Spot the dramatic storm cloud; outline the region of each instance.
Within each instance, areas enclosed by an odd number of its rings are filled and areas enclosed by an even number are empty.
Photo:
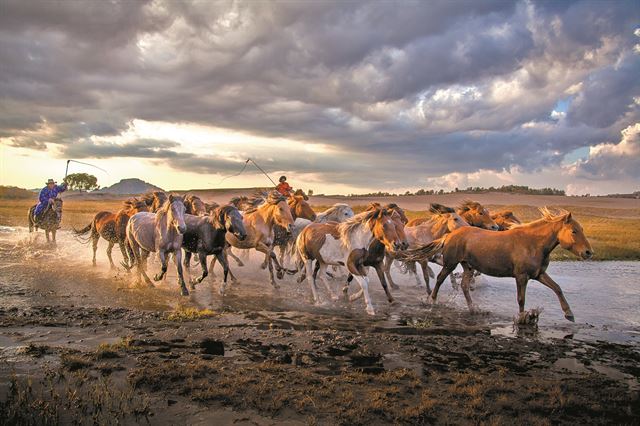
[[[437,185],[447,188],[468,183],[486,186],[502,182],[583,188],[600,193],[609,187],[598,183],[620,179],[626,191],[638,185],[638,125],[640,118],[640,6],[637,1],[556,1],[257,2],[93,1],[85,2],[0,0],[0,141],[13,164],[28,164],[29,157],[100,159],[102,165],[137,162],[136,175],[143,178],[154,166],[166,168],[165,181],[158,184],[171,187],[202,187],[240,169],[246,157],[255,158],[271,171],[295,174],[322,191],[335,188],[404,190]],[[19,185],[21,176],[3,174],[2,179]]]

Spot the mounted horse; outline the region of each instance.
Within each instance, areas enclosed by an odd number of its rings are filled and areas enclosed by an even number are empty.
[[[164,205],[155,213],[141,212],[132,216],[127,224],[126,231],[128,250],[131,266],[122,265],[130,269],[136,264],[139,283],[143,277],[147,284],[154,286],[145,271],[146,261],[150,252],[158,252],[162,267],[161,272],[155,275],[154,280],[158,281],[162,280],[167,271],[168,254],[173,252],[178,273],[178,282],[181,288],[181,294],[185,296],[189,294],[184,281],[182,263],[182,249],[183,235],[186,230],[184,218],[185,210],[184,201],[182,197],[170,195]]]
[[[261,204],[254,200],[251,201],[251,205],[259,205],[244,212],[243,220],[247,236],[244,240],[240,240],[234,235],[230,233],[226,233],[226,240],[233,247],[241,249],[249,249],[253,248],[267,256],[267,266],[269,270],[270,278],[270,282],[273,287],[278,287],[274,278],[273,268],[274,263],[278,274],[278,278],[282,278],[284,271],[278,261],[276,256],[273,251],[273,240],[274,226],[279,225],[290,231],[293,225],[293,219],[290,208],[287,202],[287,198],[283,196],[276,191],[272,191],[263,199]],[[210,267],[212,270],[216,259],[214,258]]]
[[[63,202],[61,198],[53,198],[51,202],[47,206],[44,212],[39,217],[40,219],[36,222],[34,218],[34,212],[36,208],[36,205],[32,206],[28,211],[29,232],[37,231],[39,227],[44,230],[47,242],[51,242],[56,243],[56,233],[60,226],[62,214]]]
[[[80,230],[73,228],[73,233],[78,237],[86,235],[90,232],[90,236],[81,242],[87,243],[91,239],[93,252],[92,263],[96,267],[96,255],[98,243],[100,236],[109,243],[106,251],[109,261],[111,270],[116,268],[112,258],[112,249],[115,244],[119,245],[124,260],[127,262],[128,256],[125,250],[126,244],[126,226],[130,217],[139,212],[146,212],[149,210],[145,201],[136,198],[132,198],[125,201],[122,208],[116,214],[106,211],[102,211],[96,214],[92,222]]]
[[[551,252],[559,245],[583,259],[590,259],[593,255],[592,247],[584,234],[582,226],[572,216],[570,212],[564,211],[554,216],[547,208],[541,208],[542,218],[533,222],[516,226],[502,232],[493,232],[473,227],[463,227],[421,248],[405,252],[402,256],[407,260],[423,260],[441,252],[443,257],[443,268],[439,274],[431,298],[435,303],[440,286],[448,275],[461,263],[463,269],[462,288],[470,311],[475,310],[469,291],[469,284],[474,270],[494,277],[512,277],[516,279],[518,304],[520,315],[524,313],[527,282],[531,279],[535,279],[552,290],[556,295],[567,319],[574,322],[574,317],[560,287],[546,272]]]
[[[364,263],[366,259],[368,247],[374,239],[379,240],[384,246],[386,250],[393,252],[401,247],[403,243],[396,230],[396,225],[391,217],[391,211],[378,207],[372,210],[363,212],[340,224],[311,224],[304,229],[298,237],[296,244],[300,266],[304,265],[315,303],[319,301],[316,283],[316,278],[320,277],[330,294],[335,297],[325,278],[327,267],[331,265],[336,266],[345,266],[358,282],[362,292],[352,297],[352,301],[364,293],[367,313],[374,315],[375,311],[368,290],[369,281],[367,276],[368,268]],[[314,275],[313,266],[313,260],[318,261],[318,272]]]
[[[226,234],[231,233],[240,241],[244,240],[247,236],[241,214],[234,205],[219,207],[207,215],[201,217],[185,214],[186,233],[184,233],[182,245],[185,251],[185,266],[188,271],[190,258],[192,253],[197,254],[202,270],[201,276],[190,281],[192,288],[203,280],[208,274],[206,259],[208,255],[214,255],[223,267],[224,271],[223,283],[219,291],[223,295],[226,288],[229,269],[225,248],[227,244],[226,239]]]

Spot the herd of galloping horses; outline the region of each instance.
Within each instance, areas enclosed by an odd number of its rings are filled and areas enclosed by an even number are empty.
[[[419,264],[428,296],[435,303],[441,285],[449,275],[455,285],[452,273],[459,264],[463,268],[461,287],[470,311],[476,310],[469,292],[475,274],[516,278],[519,312],[524,313],[526,287],[529,280],[537,280],[555,292],[567,319],[573,321],[574,317],[560,287],[546,272],[551,251],[559,245],[583,259],[592,258],[593,252],[581,226],[567,210],[553,214],[548,208],[541,208],[542,218],[529,223],[522,223],[509,211],[491,213],[478,202],[466,201],[456,208],[431,203],[429,216],[408,221],[403,209],[396,204],[372,203],[358,215],[346,204],[337,204],[318,214],[308,204],[308,197],[300,192],[287,198],[276,191],[260,193],[250,197],[234,197],[227,205],[207,204],[195,195],[179,196],[157,191],[125,201],[120,212],[98,212],[88,226],[73,232],[80,238],[92,242],[94,266],[98,241],[102,238],[108,241],[107,253],[111,267],[116,268],[111,255],[114,244],[119,244],[127,271],[135,270],[138,282],[154,286],[146,271],[149,253],[157,253],[162,269],[152,278],[157,282],[165,277],[170,256],[174,258],[182,295],[189,295],[182,270],[189,271],[191,257],[195,255],[202,271],[200,276],[189,280],[191,290],[206,277],[217,261],[221,263],[224,273],[220,294],[226,293],[228,278],[237,281],[229,266],[228,257],[233,257],[240,267],[242,263],[230,249],[254,249],[264,254],[263,269],[268,269],[271,286],[278,287],[276,279],[282,279],[285,274],[299,274],[298,283],[307,280],[315,303],[321,302],[317,282],[322,281],[330,298],[340,298],[331,282],[339,270],[349,273],[342,292],[352,302],[363,296],[367,314],[376,314],[369,292],[369,268],[374,268],[389,302],[393,302],[392,289],[397,289],[390,272],[394,262],[401,262],[401,271],[414,275],[417,285],[422,285],[416,269]],[[432,291],[430,284],[430,261],[442,265]],[[354,280],[359,284],[359,290],[348,297],[349,284]],[[207,266],[208,256],[212,256],[211,265]]]

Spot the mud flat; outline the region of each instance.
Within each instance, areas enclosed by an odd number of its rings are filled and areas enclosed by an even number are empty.
[[[124,272],[105,269],[106,258],[98,257],[102,267],[91,268],[88,248],[77,243],[64,231],[56,249],[18,230],[12,235],[3,234],[0,240],[0,416],[4,423],[79,423],[171,424],[177,421],[193,424],[484,424],[638,424],[640,417],[640,348],[633,323],[622,326],[625,338],[607,340],[606,325],[555,321],[553,305],[546,306],[539,327],[512,328],[510,317],[517,308],[481,302],[487,312],[472,316],[462,309],[454,290],[443,293],[443,303],[435,306],[423,303],[424,289],[415,288],[409,279],[399,279],[395,305],[387,305],[382,291],[372,284],[377,315],[369,318],[358,303],[328,302],[321,306],[311,306],[307,287],[287,276],[278,291],[269,287],[256,257],[244,268],[235,268],[240,281],[223,297],[218,294],[219,277],[204,282],[187,298],[178,297],[174,274],[155,288],[137,288]],[[482,285],[474,292],[482,300]],[[638,297],[637,289],[626,298]]]

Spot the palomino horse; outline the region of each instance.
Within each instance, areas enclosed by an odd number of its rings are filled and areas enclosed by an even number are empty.
[[[162,267],[161,272],[155,275],[154,280],[158,281],[162,280],[167,271],[168,254],[173,252],[178,273],[178,282],[181,288],[181,294],[186,297],[189,293],[184,282],[182,264],[182,248],[183,234],[186,230],[184,218],[185,210],[184,201],[182,197],[170,195],[161,209],[156,213],[141,212],[132,216],[127,224],[126,233],[129,253],[132,257],[130,269],[136,262],[138,274],[138,282],[143,277],[147,284],[152,285],[151,281],[145,271],[146,261],[150,252],[158,252]]]
[[[126,226],[130,217],[139,212],[148,212],[148,207],[145,201],[136,198],[132,198],[125,201],[122,208],[116,214],[106,211],[102,211],[96,214],[92,222],[80,230],[73,229],[74,234],[79,237],[91,233],[88,238],[79,239],[86,244],[91,239],[93,252],[92,263],[96,267],[96,256],[97,248],[100,237],[104,239],[109,243],[106,251],[109,261],[111,269],[115,269],[115,265],[112,259],[112,250],[116,242],[119,246],[123,257],[127,262],[128,256],[125,250],[126,242]]]
[[[498,226],[498,230],[501,231],[507,230],[516,225],[520,225],[522,222],[514,215],[512,211],[506,210],[495,212],[496,213],[491,213],[491,217],[495,222]]]
[[[279,225],[290,231],[293,224],[293,219],[289,205],[287,203],[287,199],[276,191],[272,191],[263,201],[263,203],[257,207],[245,211],[243,220],[247,236],[244,240],[241,240],[231,233],[226,233],[226,240],[233,247],[241,249],[249,249],[254,248],[268,256],[267,264],[270,276],[270,282],[273,287],[277,288],[278,286],[275,281],[273,271],[273,264],[275,263],[278,274],[278,278],[282,278],[284,273],[272,249],[273,241],[273,229],[275,225]],[[214,258],[210,267],[212,270],[216,259]],[[231,274],[232,281],[234,279],[233,273]]]
[[[428,221],[416,226],[404,228],[409,244],[409,248],[414,249],[423,246],[444,235],[464,226],[470,226],[462,217],[456,213],[442,213],[437,208],[432,206],[430,211],[434,214]],[[428,293],[431,293],[429,278],[431,272],[428,265],[429,259],[419,261]],[[415,276],[417,285],[421,286],[416,270],[415,262],[405,262],[406,269]],[[391,255],[385,266],[385,272],[393,288],[394,286],[390,272],[393,259]]]
[[[40,228],[44,229],[47,242],[51,242],[56,243],[56,236],[57,230],[60,226],[62,214],[63,202],[61,198],[54,198],[41,215],[40,220],[36,223],[33,217],[36,205],[32,206],[28,211],[29,232],[33,232],[35,227],[36,232]]]
[[[590,259],[593,255],[592,247],[584,234],[581,226],[567,210],[555,215],[546,208],[541,208],[542,218],[526,224],[517,226],[502,232],[492,232],[474,227],[463,227],[419,249],[405,252],[408,259],[415,260],[427,259],[441,251],[443,256],[443,268],[439,274],[431,298],[436,301],[439,288],[447,276],[461,263],[463,270],[462,287],[470,312],[475,309],[468,289],[473,270],[477,270],[487,275],[499,277],[515,277],[517,286],[517,296],[520,315],[524,313],[526,288],[529,279],[535,279],[556,293],[566,318],[574,322],[574,317],[560,287],[546,272],[549,262],[550,253],[558,245],[583,259]]]
[[[142,198],[149,207],[149,212],[155,213],[164,205],[167,199],[167,194],[162,191],[153,191],[143,195]]]
[[[185,265],[188,271],[191,253],[196,253],[202,269],[202,275],[196,279],[191,279],[190,283],[193,289],[196,283],[200,283],[208,274],[206,259],[207,255],[214,255],[224,268],[224,280],[219,292],[223,295],[226,288],[229,269],[225,248],[227,232],[233,234],[240,242],[246,238],[246,233],[242,217],[235,206],[227,205],[216,209],[203,218],[187,214],[185,216],[185,222],[187,226],[182,245],[185,251]]]
[[[379,207],[372,210],[363,212],[343,223],[311,224],[304,229],[298,237],[296,244],[299,260],[299,266],[304,265],[315,303],[319,301],[315,279],[319,276],[330,294],[335,297],[325,278],[326,270],[329,265],[340,266],[346,266],[349,272],[354,275],[361,287],[362,292],[352,296],[352,300],[357,299],[363,293],[366,305],[366,312],[371,315],[376,314],[368,291],[369,280],[367,276],[368,266],[364,265],[367,254],[367,250],[372,240],[376,239],[382,242],[386,250],[393,252],[402,246],[402,242],[396,231],[396,225],[391,218],[391,213],[387,210]],[[313,264],[314,259],[319,263],[318,273],[314,275]]]
[[[498,230],[498,226],[492,218],[489,212],[484,206],[477,202],[473,201],[465,200],[455,209],[441,205],[436,203],[432,203],[430,210],[442,213],[458,213],[469,225],[490,230]],[[423,217],[425,218],[413,219],[406,225],[410,227],[419,225],[430,220],[430,217]]]

